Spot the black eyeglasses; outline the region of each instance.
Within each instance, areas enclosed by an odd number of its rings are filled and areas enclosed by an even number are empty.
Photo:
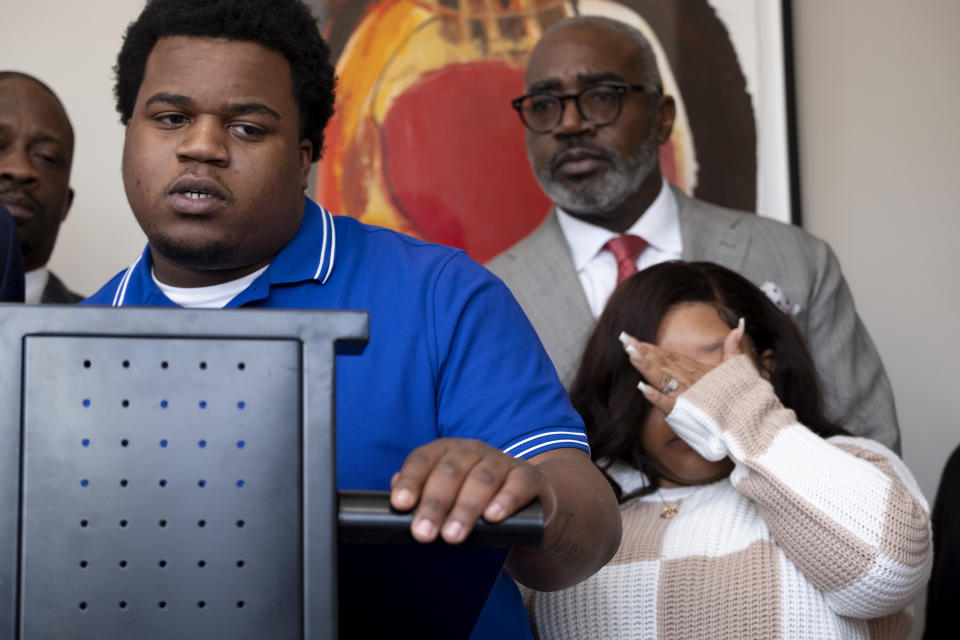
[[[535,92],[512,100],[512,105],[527,128],[536,133],[549,133],[562,121],[565,100],[574,100],[580,116],[596,126],[603,126],[614,122],[620,114],[624,96],[631,91],[660,96],[662,90],[659,86],[652,84],[598,84],[586,88],[574,94],[559,95],[548,92]]]

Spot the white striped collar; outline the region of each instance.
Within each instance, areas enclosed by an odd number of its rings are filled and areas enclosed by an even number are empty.
[[[300,228],[295,236],[276,256],[263,276],[269,279],[269,284],[300,282],[306,280],[316,280],[323,284],[327,283],[334,271],[336,252],[336,230],[334,217],[331,213],[310,199],[305,197],[304,213]],[[151,262],[148,245],[142,254],[127,269],[119,281],[112,302],[113,307],[148,304],[148,299],[157,297],[161,300],[165,300],[151,277]]]

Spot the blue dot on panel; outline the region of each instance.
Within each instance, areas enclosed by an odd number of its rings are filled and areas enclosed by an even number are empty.
[[[204,410],[207,406],[207,402],[205,400],[201,400],[199,403],[199,407]]]
[[[238,409],[243,410],[245,407],[246,406],[244,401],[239,401],[237,404]]]
[[[165,400],[161,400],[160,405],[163,408],[167,408],[168,406],[168,401],[164,399]]]
[[[168,441],[165,439],[164,439],[160,441],[160,446],[163,447],[167,447]]]
[[[240,488],[244,487],[245,483],[245,481],[241,479],[236,482],[236,486]]]
[[[90,440],[86,438],[84,438],[81,442],[82,446],[84,447],[88,447],[90,444]]]
[[[83,406],[85,407],[89,407],[91,403],[92,402],[88,399],[84,399],[82,402]]]
[[[205,448],[207,444],[207,441],[205,440],[201,440],[198,442],[198,446],[201,448]]]
[[[200,479],[198,482],[198,486],[203,487],[204,487],[207,485],[207,481],[204,479]]]
[[[87,479],[82,479],[80,483],[82,487],[87,487],[88,485],[89,484]]]
[[[241,449],[245,447],[245,441],[241,440],[237,442],[237,447]]]

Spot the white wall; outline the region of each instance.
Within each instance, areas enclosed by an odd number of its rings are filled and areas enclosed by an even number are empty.
[[[956,195],[960,180],[960,37],[960,3],[955,0],[793,0],[796,78],[800,143],[802,196],[805,227],[830,242],[839,257],[861,315],[879,348],[895,391],[905,460],[932,502],[946,457],[960,442],[960,421],[949,402],[960,397],[960,338],[960,292],[957,244],[960,240],[960,201]]]
[[[112,100],[113,68],[126,25],[136,17],[143,5],[142,0],[88,0],[84,2],[56,0],[5,1],[0,26],[0,69],[28,72],[47,83],[60,97],[76,130],[76,146],[72,176],[76,198],[62,229],[49,266],[72,288],[81,293],[91,294],[109,278],[134,260],[146,242],[133,217],[123,192],[120,171],[123,130]]]
[[[960,3],[955,0],[920,0],[908,3],[893,0],[794,0],[796,65],[803,208],[805,228],[830,242],[840,259],[862,317],[879,348],[894,386],[902,432],[904,455],[928,496],[933,496],[945,458],[960,441],[960,421],[948,402],[960,396],[960,338],[960,287],[957,283],[960,223],[960,85],[957,66],[960,61]]]
[[[906,460],[931,501],[947,454],[960,442],[960,426],[948,403],[960,395],[960,338],[960,288],[956,283],[955,246],[960,240],[960,203],[954,194],[960,182],[960,90],[958,81],[960,2],[952,0],[793,0],[803,207],[806,228],[830,242],[839,256],[862,315],[885,361],[896,393]],[[112,103],[112,68],[124,28],[143,6],[139,0],[35,1],[6,3],[0,34],[0,67],[32,72],[52,86],[60,95],[78,131],[73,183],[78,193],[51,264],[71,286],[87,294],[136,257],[144,242],[123,195],[119,171],[122,130]]]

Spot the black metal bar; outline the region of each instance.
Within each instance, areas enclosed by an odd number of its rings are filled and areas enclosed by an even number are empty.
[[[794,53],[794,42],[793,13],[791,0],[782,0],[783,47],[784,63],[784,81],[786,112],[787,121],[786,125],[788,141],[788,153],[791,211],[791,223],[802,227],[803,222],[800,171],[800,154],[798,136],[798,123],[796,97],[796,87]]]
[[[339,491],[339,540],[343,543],[402,544],[416,542],[410,532],[413,512],[398,512],[389,505],[389,492],[355,491]],[[480,519],[463,545],[494,547],[535,547],[542,543],[544,525],[542,505],[536,500],[501,523],[492,524]]]

